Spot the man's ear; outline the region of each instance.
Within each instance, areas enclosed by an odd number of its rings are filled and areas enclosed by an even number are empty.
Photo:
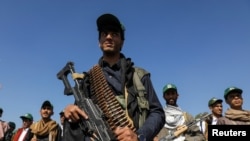
[[[122,40],[120,50],[121,52],[123,47],[124,41],[124,40]]]
[[[231,104],[230,103],[228,99],[225,99],[225,101],[227,104]]]
[[[101,46],[100,42],[98,42],[99,49],[103,50]]]
[[[101,46],[100,41],[99,40],[98,45],[100,48]]]

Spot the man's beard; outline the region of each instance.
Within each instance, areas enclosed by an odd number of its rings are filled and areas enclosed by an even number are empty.
[[[175,106],[176,105],[176,101],[178,100],[171,99],[171,102],[170,100],[166,101],[166,104],[169,105]]]

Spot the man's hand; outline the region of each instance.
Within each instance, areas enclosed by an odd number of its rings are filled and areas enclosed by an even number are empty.
[[[138,141],[137,134],[128,127],[117,127],[114,132],[117,137],[118,140],[121,141]]]
[[[69,120],[69,122],[77,122],[80,118],[80,116],[84,118],[84,119],[88,119],[88,115],[83,111],[76,105],[70,104],[69,106],[68,104],[64,110],[64,114],[65,118]]]

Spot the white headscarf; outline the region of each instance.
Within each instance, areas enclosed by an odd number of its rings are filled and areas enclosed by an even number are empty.
[[[170,106],[172,105],[166,105],[165,109],[164,107],[165,117],[165,123],[164,127],[170,130],[170,132],[173,132],[177,127],[184,124],[185,120],[183,113],[183,112],[180,107]],[[181,135],[181,136],[178,137],[173,140],[174,141],[184,141],[185,139],[185,137]],[[173,133],[169,133],[171,134]]]
[[[177,126],[182,125],[184,124],[185,120],[183,114],[183,112],[180,107],[170,106],[172,105],[166,105],[165,109],[164,107],[165,115],[165,127],[169,129],[175,129]]]

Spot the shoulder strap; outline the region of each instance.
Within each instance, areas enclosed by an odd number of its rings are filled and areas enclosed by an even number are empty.
[[[137,99],[140,111],[139,123],[139,127],[141,127],[145,121],[146,120],[147,112],[149,109],[149,105],[148,101],[145,97],[145,96],[147,93],[144,86],[143,85],[141,81],[141,78],[146,74],[148,74],[148,72],[141,68],[135,67],[134,66],[135,70],[133,77],[133,81],[135,85],[134,86],[136,90],[138,93]]]

